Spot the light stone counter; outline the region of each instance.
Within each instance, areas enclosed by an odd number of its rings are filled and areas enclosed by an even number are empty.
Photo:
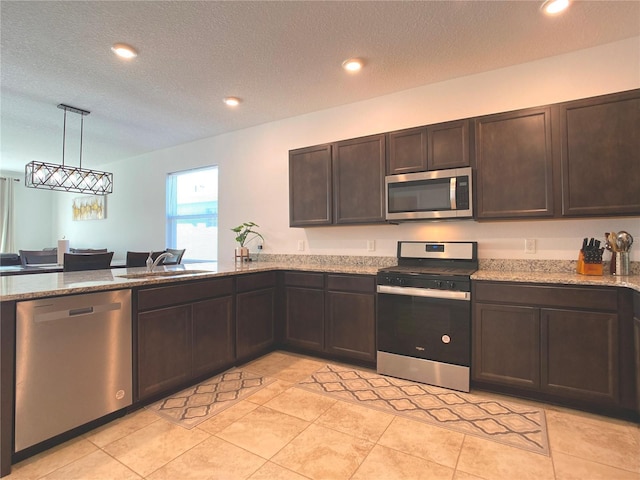
[[[581,275],[576,273],[562,272],[538,272],[516,271],[479,270],[471,276],[472,280],[537,283],[544,284],[581,285],[622,287],[626,287],[640,292],[640,275],[620,276],[605,275],[599,276],[595,276]]]
[[[189,271],[206,270],[206,272],[167,277],[128,279],[120,275],[145,272],[144,268],[120,268],[107,270],[21,275],[0,277],[0,301],[23,300],[54,296],[167,284],[173,282],[205,279],[265,271],[290,270],[335,273],[375,275],[379,268],[395,264],[396,259],[391,257],[309,256],[263,255],[266,261],[209,263],[188,264],[160,267],[160,271]],[[504,260],[481,260],[479,271],[472,275],[472,280],[539,283],[545,284],[582,285],[626,287],[640,292],[640,274],[636,261],[632,269],[633,275],[622,277],[608,275],[598,276],[588,276],[575,274],[575,262],[555,262],[545,261],[531,262]]]
[[[564,260],[535,260],[481,259],[478,271],[471,276],[472,280],[486,280],[510,282],[523,282],[547,284],[580,285],[626,287],[640,292],[640,262],[631,262],[630,276],[613,276],[608,273],[609,263],[605,262],[603,270],[607,273],[600,276],[581,275],[576,273],[577,262]]]
[[[195,271],[191,274],[183,274],[176,276],[128,279],[121,275],[146,272],[144,268],[127,268],[59,273],[49,273],[7,276],[0,277],[0,301],[23,300],[54,296],[66,295],[100,291],[159,285],[180,281],[197,280],[265,271],[286,270],[315,271],[319,272],[375,275],[379,267],[374,265],[354,263],[330,264],[307,264],[295,262],[271,262],[254,261],[241,263],[201,263],[159,267],[155,271]],[[205,273],[195,272],[205,270]]]

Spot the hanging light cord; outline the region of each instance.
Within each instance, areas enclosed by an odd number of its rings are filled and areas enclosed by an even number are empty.
[[[79,164],[79,168],[82,169],[82,163],[83,143],[83,128],[84,118],[84,114],[81,114],[81,126],[80,145],[80,151]]]
[[[62,166],[66,165],[65,164],[65,154],[66,134],[66,126],[67,110],[65,107],[64,111],[63,132],[63,143],[62,162]]]

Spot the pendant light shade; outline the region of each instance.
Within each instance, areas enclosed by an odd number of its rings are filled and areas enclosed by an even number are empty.
[[[25,187],[38,188],[78,193],[87,193],[97,195],[105,195],[113,192],[113,173],[85,169],[82,168],[82,148],[83,120],[90,112],[66,105],[61,104],[57,107],[64,110],[63,145],[63,156],[61,165],[35,161],[28,163],[25,167]],[[68,111],[82,115],[80,143],[80,162],[78,167],[64,166],[66,135],[66,115]]]
[[[35,161],[32,161],[25,166],[25,186],[35,188],[44,188],[63,191],[79,193],[88,193],[98,195],[104,195],[112,193],[113,189],[113,177],[112,173],[66,166]]]

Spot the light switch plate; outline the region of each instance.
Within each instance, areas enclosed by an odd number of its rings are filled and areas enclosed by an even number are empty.
[[[367,251],[371,252],[375,251],[375,240],[367,240]]]
[[[298,251],[304,251],[305,249],[305,241],[303,240],[299,240],[298,243]]]

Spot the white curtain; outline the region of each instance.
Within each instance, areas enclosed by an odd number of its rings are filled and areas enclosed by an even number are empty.
[[[14,179],[7,177],[0,177],[0,253],[15,253],[14,246],[14,212]]]

